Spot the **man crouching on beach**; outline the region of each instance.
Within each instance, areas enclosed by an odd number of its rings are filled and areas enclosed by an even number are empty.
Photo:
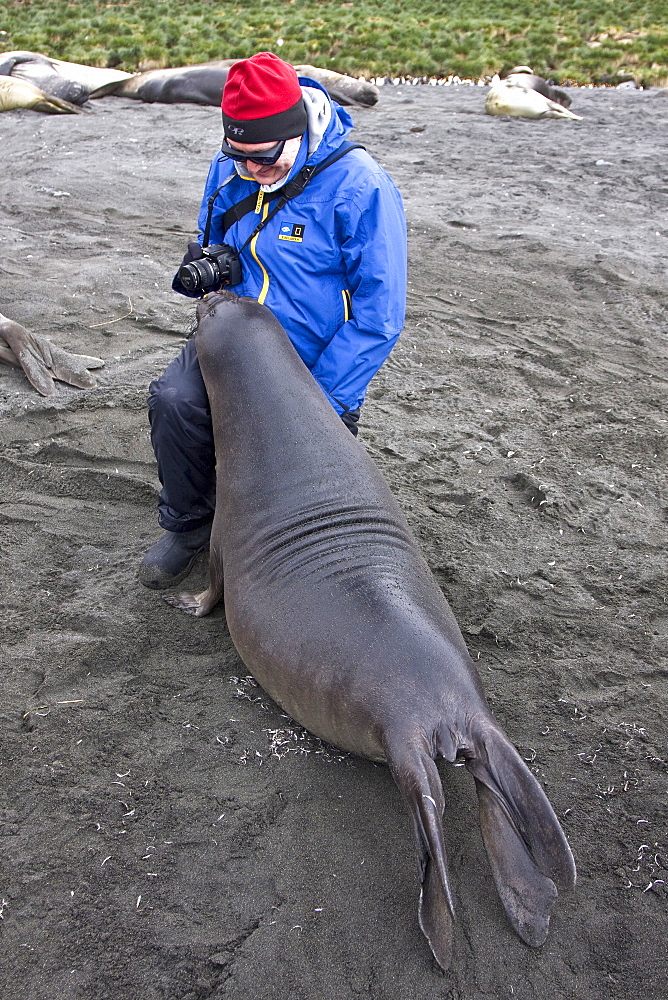
[[[294,68],[271,53],[263,52],[231,66],[222,96],[223,142],[210,167],[199,217],[200,241],[191,244],[171,287],[183,294],[199,297],[221,285],[209,284],[211,269],[201,248],[223,245],[230,249],[219,258],[229,288],[268,306],[282,324],[296,350],[354,436],[368,384],[389,355],[402,329],[405,314],[407,257],[405,216],[401,196],[391,178],[365,150],[345,141],[354,124],[348,112],[330,99],[324,88],[310,78],[298,78]],[[198,553],[208,547],[215,502],[215,457],[209,404],[192,339],[149,389],[151,436],[161,484],[157,517],[165,534],[146,552],[139,569],[139,579],[146,587],[161,589],[175,585],[188,574]],[[300,192],[274,211],[281,200],[273,194],[287,183],[309,177]]]

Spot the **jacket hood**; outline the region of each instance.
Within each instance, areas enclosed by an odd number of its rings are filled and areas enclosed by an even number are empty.
[[[325,89],[318,82],[307,77],[298,77],[307,113],[307,131],[303,139],[296,159],[288,175],[272,185],[261,185],[261,190],[267,194],[283,186],[298,173],[307,162],[315,164],[323,160],[342,144],[355,125],[348,111],[331,99]],[[242,165],[235,162],[236,169],[240,176],[245,177]]]
[[[299,79],[306,108],[308,123],[308,160],[315,164],[335,150],[352,130],[355,125],[348,111],[331,99],[322,85],[306,76]],[[326,145],[326,151],[322,151]]]

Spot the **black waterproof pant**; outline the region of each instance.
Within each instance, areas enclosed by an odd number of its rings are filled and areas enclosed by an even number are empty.
[[[190,531],[212,520],[215,508],[215,452],[209,403],[193,340],[189,340],[180,355],[170,363],[162,375],[149,385],[149,415],[152,445],[156,456],[159,478],[162,485],[158,503],[158,520],[163,529],[174,532]],[[360,409],[342,414],[342,420],[355,436]]]

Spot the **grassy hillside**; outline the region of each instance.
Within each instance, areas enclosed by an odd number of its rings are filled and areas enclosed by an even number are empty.
[[[412,0],[246,0],[242,3],[213,0],[149,0],[104,3],[43,0],[0,0],[0,50],[31,49],[81,63],[114,66],[130,71],[151,66],[183,65],[218,58],[246,57],[262,49],[271,49],[292,63],[310,63],[355,75],[458,76],[477,79],[522,62],[557,81],[584,83],[616,82],[630,75],[643,84],[668,84],[668,18],[665,0],[545,0],[540,5],[531,0],[454,0],[443,2]]]

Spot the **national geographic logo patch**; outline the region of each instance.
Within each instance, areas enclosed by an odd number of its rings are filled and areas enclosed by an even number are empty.
[[[301,243],[303,240],[305,228],[305,224],[285,224],[280,227],[279,239],[282,240]]]

